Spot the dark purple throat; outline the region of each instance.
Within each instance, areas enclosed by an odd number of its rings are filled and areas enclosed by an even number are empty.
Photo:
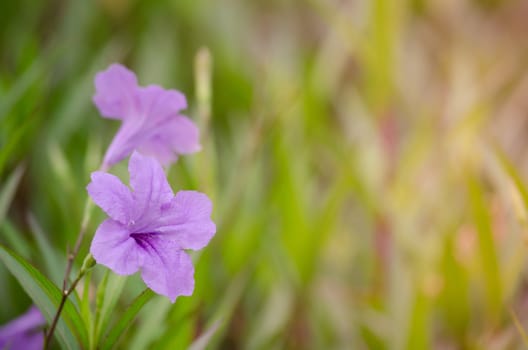
[[[157,252],[157,250],[154,244],[154,237],[159,234],[155,232],[151,232],[153,233],[131,233],[130,236],[141,248],[147,251],[152,251],[152,250]]]

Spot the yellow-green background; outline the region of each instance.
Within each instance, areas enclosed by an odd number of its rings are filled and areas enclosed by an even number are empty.
[[[58,285],[62,279],[67,245],[72,245],[79,229],[90,172],[96,169],[119,123],[101,118],[92,103],[94,74],[117,61],[135,70],[142,84],[154,83],[184,91],[190,104],[187,114],[201,126],[203,152],[182,158],[168,173],[174,189],[198,189],[213,198],[217,234],[208,247],[196,255],[196,289],[193,297],[179,298],[173,306],[164,297],[153,298],[118,344],[122,349],[184,349],[212,326],[208,349],[524,349],[523,329],[528,325],[527,235],[528,55],[528,6],[525,1],[471,0],[171,0],[1,1],[0,7],[0,241],[31,261]],[[5,268],[0,264],[0,324],[24,312],[31,302]],[[144,287],[137,275],[127,281],[115,315]],[[90,224],[89,238],[105,215],[98,209]],[[96,267],[89,287],[95,290],[105,268]],[[112,170],[127,182],[125,162]]]

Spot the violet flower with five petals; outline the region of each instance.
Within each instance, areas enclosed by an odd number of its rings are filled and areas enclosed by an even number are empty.
[[[149,288],[159,294],[167,296],[173,303],[178,295],[191,295],[194,288],[194,269],[190,258],[184,249],[198,250],[206,246],[217,230],[211,219],[212,204],[206,195],[195,191],[180,191],[174,195],[167,181],[161,165],[154,159],[134,152],[130,158],[129,167],[131,192],[116,176],[102,172],[94,172],[91,177],[92,181],[87,188],[89,194],[95,203],[108,214],[109,218],[100,225],[96,232],[91,245],[90,252],[98,263],[108,267],[118,274],[129,275],[141,270],[142,278]]]
[[[44,318],[40,311],[37,307],[32,306],[26,313],[8,323],[0,328],[0,349],[11,349],[15,350],[19,349],[30,350],[41,350],[44,343],[44,335],[43,328],[46,323]]]
[[[201,149],[199,142],[199,131],[193,122],[185,116],[180,115],[181,110],[187,108],[185,96],[176,90],[166,90],[156,85],[151,85],[144,87],[139,86],[135,74],[120,64],[112,64],[104,71],[98,73],[95,78],[96,93],[92,99],[103,117],[122,120],[122,124],[107,151],[103,160],[104,167],[109,167],[130,155],[135,149],[143,154],[155,157],[164,165],[174,162],[179,155],[197,152]]]

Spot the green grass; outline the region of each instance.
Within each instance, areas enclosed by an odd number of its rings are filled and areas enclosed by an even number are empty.
[[[193,296],[179,298],[174,305],[155,295],[118,343],[118,348],[155,349],[209,348],[243,349],[523,349],[526,327],[527,186],[525,112],[526,43],[521,1],[289,1],[121,0],[36,2],[28,0],[0,4],[0,242],[34,264],[49,279],[59,286],[67,248],[75,242],[87,196],[85,187],[119,124],[100,117],[92,103],[94,73],[118,60],[137,72],[141,84],[154,83],[184,91],[189,101],[188,115],[201,125],[203,152],[181,158],[168,175],[174,189],[198,189],[212,197],[218,232],[207,248],[193,256],[196,264],[196,289]],[[137,275],[121,282],[98,265],[77,297],[85,323],[101,313],[120,317],[145,286]],[[22,313],[31,302],[5,267],[0,264],[0,324]],[[90,333],[90,345],[109,331],[116,318]],[[90,237],[105,215],[97,208],[89,224]],[[126,179],[123,163],[111,171]],[[86,239],[81,256],[89,249]]]

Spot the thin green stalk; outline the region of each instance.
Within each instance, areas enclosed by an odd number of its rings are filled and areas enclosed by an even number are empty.
[[[82,266],[77,276],[68,289],[63,286],[63,291],[61,300],[58,308],[51,325],[46,335],[44,345],[44,350],[48,349],[61,313],[68,297],[75,289],[75,288],[78,283],[82,278],[96,263],[91,254],[88,254],[84,261]]]
[[[68,288],[68,283],[73,265],[81,247],[91,216],[92,210],[94,206],[89,196],[86,201],[79,233],[76,242],[72,251],[68,253],[67,264],[63,280],[62,291],[62,298],[49,330],[46,332],[44,349],[48,348],[52,338],[57,323],[67,298],[75,288],[75,287],[86,271],[81,268],[79,274],[72,284]],[[85,267],[88,258],[94,259],[89,253],[82,266]],[[101,166],[99,170],[103,171],[107,170],[105,166]],[[94,265],[95,261],[93,261]]]

